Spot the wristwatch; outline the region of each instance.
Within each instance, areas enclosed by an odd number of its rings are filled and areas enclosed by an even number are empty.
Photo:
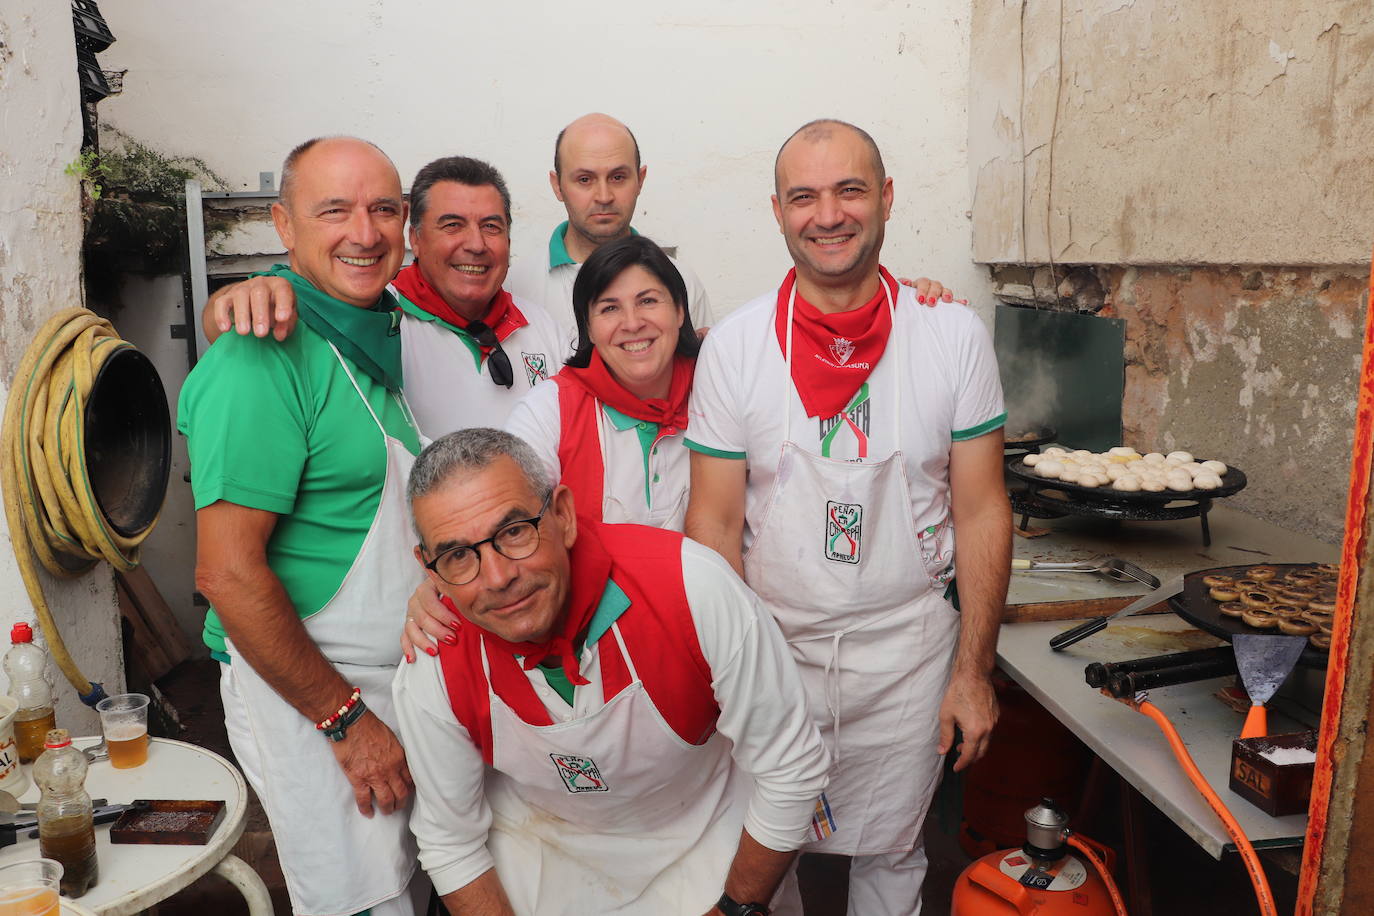
[[[723,893],[715,906],[726,916],[769,916],[770,910],[766,905],[758,903],[739,903],[732,899],[727,893]]]

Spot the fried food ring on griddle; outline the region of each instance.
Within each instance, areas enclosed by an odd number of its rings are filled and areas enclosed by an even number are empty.
[[[1274,603],[1269,609],[1274,613],[1284,619],[1291,619],[1300,617],[1304,613],[1303,609],[1293,604],[1279,603]]]
[[[1234,602],[1240,600],[1240,593],[1233,588],[1223,588],[1215,587],[1210,589],[1209,594],[1212,599],[1222,603]]]
[[[1289,586],[1280,586],[1273,591],[1281,599],[1297,604],[1306,605],[1306,603],[1317,598],[1318,591],[1312,588]]]
[[[1278,622],[1278,629],[1283,633],[1287,635],[1300,636],[1310,636],[1318,632],[1318,628],[1315,624],[1299,619],[1287,619],[1281,618]]]
[[[1224,575],[1205,575],[1202,580],[1204,584],[1210,588],[1230,588],[1234,586],[1235,580],[1233,577]]]
[[[1307,603],[1307,609],[1310,611],[1327,614],[1334,614],[1335,606],[1334,600],[1329,601],[1318,598],[1312,600]]]
[[[1259,580],[1247,577],[1242,577],[1235,580],[1234,587],[1241,591],[1262,589],[1266,587],[1266,583]]]
[[[1312,646],[1323,651],[1329,651],[1331,640],[1330,635],[1319,633],[1309,636],[1309,641]]]
[[[1243,622],[1249,626],[1259,629],[1271,629],[1278,627],[1279,617],[1266,609],[1250,607],[1242,615]]]
[[[1257,566],[1251,568],[1246,571],[1246,577],[1252,579],[1258,580],[1262,582],[1270,580],[1276,577],[1278,572],[1273,566]]]
[[[1235,618],[1240,618],[1248,610],[1247,606],[1237,601],[1221,603],[1218,609],[1222,615]]]
[[[1252,590],[1241,592],[1240,599],[1241,602],[1251,608],[1258,608],[1272,611],[1273,607],[1277,603],[1274,597],[1266,591]]]

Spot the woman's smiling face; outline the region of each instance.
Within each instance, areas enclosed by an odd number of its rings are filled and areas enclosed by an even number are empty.
[[[666,397],[671,386],[673,359],[684,318],[684,308],[673,300],[664,282],[651,271],[640,265],[632,265],[624,270],[589,304],[587,329],[589,339],[616,380],[631,393],[642,399]]]

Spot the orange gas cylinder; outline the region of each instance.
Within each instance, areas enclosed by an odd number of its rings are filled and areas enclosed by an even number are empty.
[[[1092,849],[1107,869],[1100,874],[1098,865],[1068,848],[1067,818],[1047,799],[1025,813],[1028,839],[1024,847],[993,852],[972,863],[956,881],[950,916],[1070,916],[1126,916],[1109,874],[1114,856],[1111,850],[1077,835],[1073,840]]]

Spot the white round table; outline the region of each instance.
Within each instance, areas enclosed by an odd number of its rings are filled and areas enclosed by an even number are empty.
[[[169,897],[212,870],[236,886],[248,902],[250,916],[272,916],[269,893],[258,874],[230,852],[243,832],[247,797],[245,781],[234,766],[214,752],[178,740],[152,738],[147,763],[132,769],[114,769],[106,759],[91,763],[85,784],[90,796],[107,798],[110,804],[126,804],[136,799],[225,800],[225,815],[206,845],[110,844],[110,824],[96,826],[99,882],[70,906],[64,897],[63,913],[88,911],[99,916],[125,916],[139,912]],[[21,836],[20,843],[0,850],[0,864],[38,857],[38,842]],[[32,783],[20,801],[37,801],[39,791]],[[78,747],[92,746],[99,738],[75,738]]]

